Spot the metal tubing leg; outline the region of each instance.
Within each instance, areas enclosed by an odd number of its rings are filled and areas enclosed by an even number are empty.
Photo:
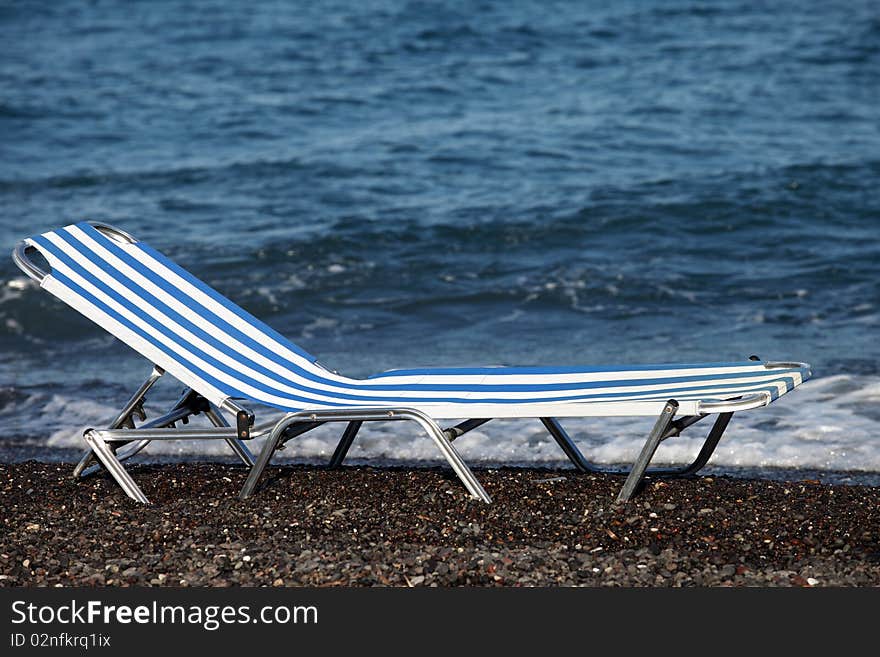
[[[587,460],[567,432],[556,418],[539,418],[565,454],[578,470],[587,473],[606,473],[615,471],[597,465]],[[703,419],[706,415],[694,415],[680,418],[672,422],[661,439],[664,440],[670,437],[679,435],[681,431]],[[668,470],[669,473],[685,472],[681,470]],[[653,474],[662,470],[647,471],[647,474]]]
[[[164,370],[158,366],[154,366],[149,376],[127,402],[121,411],[108,428],[113,429],[118,429],[128,422],[131,416],[140,406],[146,394],[159,379],[164,374]],[[74,478],[86,475],[85,471],[94,460],[94,455],[92,450],[87,450],[84,454],[74,469],[73,474]],[[98,469],[91,469],[90,473],[95,471]],[[130,454],[127,458],[134,454]]]
[[[148,439],[135,439],[121,443],[127,447],[118,453],[100,436],[101,431],[90,430],[85,432],[84,438],[90,447],[90,454],[94,454],[124,490],[129,497],[141,503],[149,503],[146,497],[122,465],[122,461],[132,457],[144,448],[152,440]],[[136,435],[138,431],[144,431],[171,426],[193,414],[193,409],[186,404],[193,391],[187,390],[169,412],[133,430],[122,430],[123,435],[130,432]],[[205,412],[216,426],[226,427],[229,425],[221,415],[211,418],[211,407]],[[97,465],[87,469],[84,475],[99,469]],[[126,421],[121,413],[122,421],[113,423],[121,426]],[[227,442],[236,439],[227,437]],[[120,431],[112,428],[106,431]],[[179,438],[186,438],[184,434]]]
[[[124,445],[126,446],[115,453],[117,459],[121,462],[128,460],[137,454],[150,444],[151,440],[143,439]],[[87,477],[100,471],[103,466],[99,461],[86,468],[81,474],[81,477]],[[89,454],[93,453],[89,449]]]
[[[100,469],[100,465],[98,464],[93,465],[95,460],[95,456],[92,450],[88,449],[83,452],[82,456],[74,468],[72,475],[73,478],[78,478],[88,476]]]
[[[733,416],[733,412],[719,414],[703,446],[694,462],[689,466],[681,470],[681,475],[688,475],[696,473],[705,466],[712,455]]]
[[[654,455],[658,446],[667,432],[678,408],[678,403],[674,400],[669,400],[657,420],[631,470],[617,498],[617,503],[629,501],[643,479],[647,467]]]
[[[730,421],[732,418],[733,412],[719,414],[708,435],[700,451],[694,461],[690,464],[681,468],[659,468],[655,470],[648,470],[646,474],[653,476],[669,477],[672,476],[689,476],[695,474],[706,465],[714,452]]]
[[[420,424],[425,431],[429,434],[448,462],[473,498],[480,500],[486,503],[491,503],[491,498],[480,483],[453,445],[451,441],[437,424],[424,415],[413,411],[412,419]]]
[[[83,436],[93,452],[128,496],[134,500],[143,504],[149,504],[149,500],[127,472],[110,447],[102,440],[94,435],[93,431],[87,431]]]
[[[262,473],[276,450],[287,440],[311,430],[323,424],[325,422],[306,422],[300,426],[289,430],[292,423],[285,424],[286,417],[280,421],[271,432],[250,471],[244,486],[240,494],[240,499],[245,499],[251,495]],[[305,418],[297,418],[302,422]]]
[[[189,416],[190,410],[183,408],[177,408],[166,414],[148,422],[134,430],[120,430],[123,434],[127,435],[131,432],[142,432],[148,429],[169,426]],[[120,462],[130,459],[147,446],[152,440],[147,438],[137,439],[132,438],[133,440],[121,442],[111,447]],[[98,462],[85,469],[80,476],[85,477],[100,471],[102,463]]]
[[[590,462],[586,459],[562,426],[555,418],[541,417],[541,421],[569,459],[582,472],[594,473],[603,472],[603,469]]]
[[[258,456],[254,465],[251,469],[239,496],[243,501],[252,495],[261,476],[272,456],[277,449],[280,438],[280,433],[273,432],[266,440],[263,447]]]
[[[252,495],[264,470],[285,433],[292,424],[304,422],[403,420],[415,421],[428,433],[466,488],[473,497],[488,503],[491,499],[438,425],[423,413],[416,409],[343,409],[288,415],[277,424],[264,445],[255,465],[251,470],[240,494],[240,499],[246,499]]]
[[[250,467],[254,466],[254,457],[243,441],[236,437],[234,438],[226,438],[225,440],[245,466]],[[204,413],[215,427],[226,427],[230,426],[227,420],[217,408],[211,405]]]
[[[363,423],[362,421],[349,422],[328,464],[328,469],[335,469],[341,466],[351,446]]]

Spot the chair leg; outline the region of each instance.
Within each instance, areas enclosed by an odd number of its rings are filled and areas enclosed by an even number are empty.
[[[587,460],[566,431],[555,418],[545,417],[541,417],[541,421],[569,459],[579,471],[587,473],[602,473],[604,470]]]
[[[706,440],[697,457],[692,464],[683,469],[681,475],[687,475],[694,474],[703,468],[711,457],[727,427],[733,416],[733,413],[721,413],[717,418]]]
[[[252,467],[255,461],[253,455],[243,441],[238,438],[226,438],[225,440],[236,455],[243,463],[246,467]],[[229,427],[229,423],[219,410],[212,404],[204,412],[206,416],[215,427]]]
[[[651,468],[645,470],[644,475],[651,477],[686,477],[694,475],[705,466],[713,454],[733,415],[733,412],[719,414],[697,456],[693,462],[686,466],[674,468]],[[616,470],[600,467],[587,460],[566,431],[555,418],[539,418],[576,468],[584,473],[616,473]],[[660,442],[674,436],[679,435],[681,431],[700,421],[706,415],[696,415],[681,418],[672,422],[661,437]]]
[[[100,463],[95,464],[95,457],[94,452],[90,449],[88,449],[83,452],[82,456],[75,467],[72,474],[73,478],[85,477],[98,471],[101,467]]]
[[[128,496],[134,500],[143,504],[150,504],[148,499],[126,470],[109,445],[94,435],[93,431],[89,430],[84,433],[84,438],[89,445],[92,451]]]
[[[254,463],[254,457],[246,445],[239,438],[227,438],[225,441],[236,455],[246,467],[252,467]]]
[[[613,473],[618,471],[597,465],[586,459],[573,440],[558,420],[553,417],[539,418],[565,454],[578,470],[585,473]],[[677,435],[683,430],[699,421],[706,416],[698,415],[685,417],[672,422],[661,440]],[[686,469],[668,470],[669,474],[678,473],[684,473]],[[661,472],[661,470],[649,470],[645,474],[653,474]],[[668,471],[663,469],[663,473]]]
[[[335,469],[341,466],[349,450],[363,423],[362,421],[354,421],[349,422],[328,464],[328,469]]]
[[[140,427],[131,430],[134,437],[137,431],[144,429],[169,426],[192,415],[189,409],[184,408],[180,404],[176,404],[168,413],[146,423]],[[111,449],[120,462],[130,459],[137,454],[152,442],[150,439],[137,439],[133,437],[131,441],[116,441],[111,444]],[[80,477],[87,477],[100,471],[104,467],[99,460],[80,471]],[[79,465],[86,464],[95,460],[92,450],[90,448]],[[112,431],[116,430],[111,427],[106,430]]]
[[[426,431],[472,496],[485,502],[491,502],[491,498],[482,486],[439,426],[425,414],[413,409],[362,409],[346,411],[324,411],[302,415],[290,415],[281,420],[272,431],[248,476],[239,496],[243,501],[252,495],[263,472],[280,443],[293,437],[291,427],[298,423],[311,423],[312,427],[296,430],[298,434],[325,422],[336,421],[358,422],[382,420],[409,420],[417,422]]]
[[[631,470],[617,498],[617,503],[624,503],[629,501],[641,483],[648,465],[653,457],[657,448],[668,430],[678,408],[678,403],[674,400],[669,400],[657,420]]]
[[[134,394],[128,400],[119,414],[109,425],[108,429],[116,429],[120,428],[130,421],[133,414],[138,413],[143,417],[143,401],[147,393],[164,373],[164,369],[154,365],[151,373]],[[94,461],[96,455],[90,449],[83,454],[73,471],[73,477],[76,478],[96,472],[99,468],[88,468]],[[134,455],[130,453],[126,458]]]
[[[302,418],[295,418],[292,422],[286,417],[278,423],[267,438],[259,454],[250,470],[244,485],[239,495],[240,499],[244,500],[252,495],[262,474],[275,452],[284,442],[313,429],[325,422],[306,421]],[[301,425],[293,426],[294,421],[298,421]]]
[[[254,464],[250,470],[244,485],[239,495],[240,499],[244,500],[250,497],[256,488],[257,484],[274,453],[277,449],[281,438],[281,433],[276,435],[274,431],[266,440]]]
[[[148,440],[139,440],[132,443],[126,444],[124,448],[115,452],[116,458],[121,462],[128,460],[137,454],[153,441]],[[90,465],[81,472],[80,476],[84,478],[96,473],[100,471],[103,467],[100,461]],[[92,450],[89,449],[87,455],[94,459]]]
[[[689,465],[679,468],[659,468],[646,471],[647,476],[673,477],[684,477],[694,475],[706,465],[714,452],[733,416],[733,412],[719,414],[694,461]]]
[[[468,491],[472,497],[486,503],[491,503],[492,499],[455,448],[451,441],[437,424],[425,416],[414,414],[411,418],[422,426],[433,440]]]

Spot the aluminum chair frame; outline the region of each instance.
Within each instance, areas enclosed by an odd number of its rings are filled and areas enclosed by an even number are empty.
[[[328,465],[332,468],[340,467],[364,422],[410,421],[420,426],[432,441],[473,498],[488,503],[491,498],[452,444],[454,440],[495,418],[487,417],[471,418],[445,429],[422,410],[406,407],[360,407],[307,410],[287,414],[279,420],[255,424],[255,415],[230,397],[217,406],[188,387],[167,412],[148,422],[144,408],[145,396],[166,372],[155,364],[148,377],[128,400],[114,420],[104,429],[88,428],[83,435],[89,448],[74,469],[74,477],[85,477],[104,467],[130,498],[147,505],[149,500],[122,464],[155,440],[223,440],[250,471],[239,496],[243,500],[251,497],[274,453],[292,439],[327,423],[347,423]],[[646,477],[693,476],[706,465],[735,412],[766,406],[771,400],[768,392],[759,392],[724,401],[699,403],[697,414],[674,418],[680,404],[673,399],[667,401],[633,464],[617,497],[617,502],[627,502],[634,496]],[[711,414],[718,415],[695,460],[684,467],[647,469],[661,441],[675,436]],[[596,465],[587,460],[556,418],[536,416],[576,468],[582,472],[622,472]],[[30,259],[29,255],[35,248],[21,241],[13,252],[13,260],[28,277],[40,284],[48,274]],[[98,231],[116,240],[133,243],[138,241],[121,229],[99,222],[88,222]],[[188,424],[189,418],[202,414],[213,426],[178,428],[177,423]],[[267,438],[256,460],[245,443],[260,436]],[[766,362],[766,369],[805,367],[802,363]],[[234,416],[235,425],[231,424],[224,415],[224,411]]]
[[[472,497],[489,504],[491,498],[451,443],[470,431],[490,422],[493,418],[474,418],[445,429],[420,410],[405,408],[361,408],[308,411],[287,414],[278,421],[254,425],[254,414],[230,399],[225,408],[236,417],[236,427],[231,426],[222,411],[191,389],[186,389],[167,412],[148,422],[144,408],[147,393],[165,373],[159,366],[155,367],[106,429],[89,428],[82,434],[89,448],[73,471],[74,477],[86,477],[99,471],[102,465],[129,497],[140,503],[149,504],[149,500],[122,464],[155,440],[224,440],[235,454],[250,471],[240,494],[242,501],[252,496],[273,455],[291,440],[327,423],[336,422],[347,424],[328,464],[329,469],[340,468],[364,422],[413,421],[427,433]],[[634,496],[646,477],[686,477],[694,475],[706,465],[734,414],[733,409],[719,413],[694,462],[679,468],[647,468],[660,443],[707,417],[710,413],[674,418],[678,403],[670,399],[657,420],[633,466],[627,471],[599,466],[587,460],[557,418],[545,417],[538,418],[577,470],[584,473],[627,474],[627,478],[617,497],[617,502],[627,502]],[[177,428],[177,423],[185,423],[202,413],[214,427]],[[244,441],[265,437],[266,441],[256,460]],[[727,405],[734,409],[740,400]],[[136,417],[144,423],[136,427]]]
[[[698,473],[708,462],[736,411],[754,408],[754,399],[745,398],[718,405],[713,411],[707,408],[705,413],[674,419],[679,403],[672,399],[667,402],[649,434],[641,451],[629,470],[602,467],[587,460],[557,418],[545,417],[538,418],[577,470],[583,473],[626,474],[627,478],[616,499],[620,503],[628,502],[638,491],[646,478],[689,477]],[[282,449],[288,440],[326,422],[320,414],[304,413],[289,414],[276,425],[251,470],[240,495],[240,499],[247,499],[253,494],[262,475],[276,450]],[[648,469],[648,466],[661,442],[670,438],[681,435],[682,431],[712,414],[717,412],[717,418],[694,460],[689,464],[681,467]],[[396,414],[403,412],[413,412],[412,408],[391,410],[382,408],[375,411],[380,417],[370,418],[362,417],[342,411],[333,412],[335,418],[348,424],[328,464],[332,470],[341,466],[364,421],[393,419]],[[492,420],[494,418],[474,418],[440,431],[449,443],[468,432]],[[296,424],[310,421],[315,423],[292,435],[286,435],[286,429]]]

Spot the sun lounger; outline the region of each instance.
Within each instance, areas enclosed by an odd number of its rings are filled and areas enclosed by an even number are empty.
[[[119,229],[96,222],[83,222],[22,241],[12,254],[16,263],[32,280],[153,362],[152,372],[107,428],[85,430],[84,437],[89,450],[74,472],[79,476],[97,470],[96,457],[130,497],[145,504],[149,501],[122,464],[153,440],[223,440],[251,470],[240,496],[249,497],[275,451],[291,439],[328,422],[348,423],[329,465],[341,465],[363,422],[406,421],[417,423],[433,441],[472,496],[488,503],[491,499],[452,444],[456,438],[495,418],[538,418],[578,470],[592,472],[600,469],[586,460],[559,422],[559,418],[630,416],[653,416],[657,419],[617,499],[629,501],[645,476],[693,475],[706,464],[734,413],[764,407],[811,376],[808,364],[760,361],[756,356],[743,362],[607,367],[525,367],[393,370],[359,381],[328,370],[313,357],[158,252]],[[709,415],[718,416],[693,464],[675,469],[646,469],[659,444]],[[167,413],[146,422],[143,404],[147,392],[165,372],[188,388]],[[287,413],[280,421],[257,423],[250,405],[280,409]],[[258,436],[267,438],[256,460],[245,444]],[[204,415],[212,426],[176,426],[197,415]],[[38,251],[50,265],[48,273],[30,259]],[[451,419],[465,420],[444,430],[438,422]]]

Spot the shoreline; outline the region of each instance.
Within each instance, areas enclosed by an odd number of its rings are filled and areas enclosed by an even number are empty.
[[[132,466],[132,474],[154,504],[146,508],[131,502],[105,474],[74,482],[70,464],[29,461],[0,465],[3,533],[0,537],[0,586],[143,586],[316,586],[339,585],[364,586],[571,586],[880,586],[880,487],[824,484],[812,480],[782,481],[714,476],[652,482],[625,507],[612,504],[623,478],[617,475],[583,475],[566,468],[478,468],[476,473],[494,499],[492,506],[471,501],[448,469],[356,466],[333,471],[303,464],[273,467],[256,497],[241,503],[236,496],[247,474],[243,467],[219,463],[180,463]]]
[[[793,481],[812,480],[831,485],[851,485],[880,487],[880,471],[868,470],[839,470],[781,466],[740,466],[714,465],[710,463],[699,472],[700,476],[727,477],[738,479],[777,481]],[[11,465],[34,461],[46,464],[67,464],[72,469],[83,453],[85,442],[80,449],[54,447],[48,448],[43,444],[16,443],[6,448],[0,447],[0,465]],[[177,455],[161,454],[152,455],[147,451],[138,454],[137,463],[141,465],[215,464],[220,465],[237,465],[241,462],[231,454],[182,453]],[[579,474],[567,460],[560,458],[552,461],[525,461],[500,462],[469,459],[468,464],[478,470],[523,469],[560,471],[575,476]],[[425,460],[387,459],[347,457],[345,466],[419,470],[447,466],[443,459]],[[306,466],[319,468],[326,464],[330,454],[319,457],[286,456],[284,452],[279,452],[273,457],[272,466]],[[631,463],[599,463],[603,467],[624,471],[631,467]],[[681,463],[652,461],[651,467],[673,467]]]

